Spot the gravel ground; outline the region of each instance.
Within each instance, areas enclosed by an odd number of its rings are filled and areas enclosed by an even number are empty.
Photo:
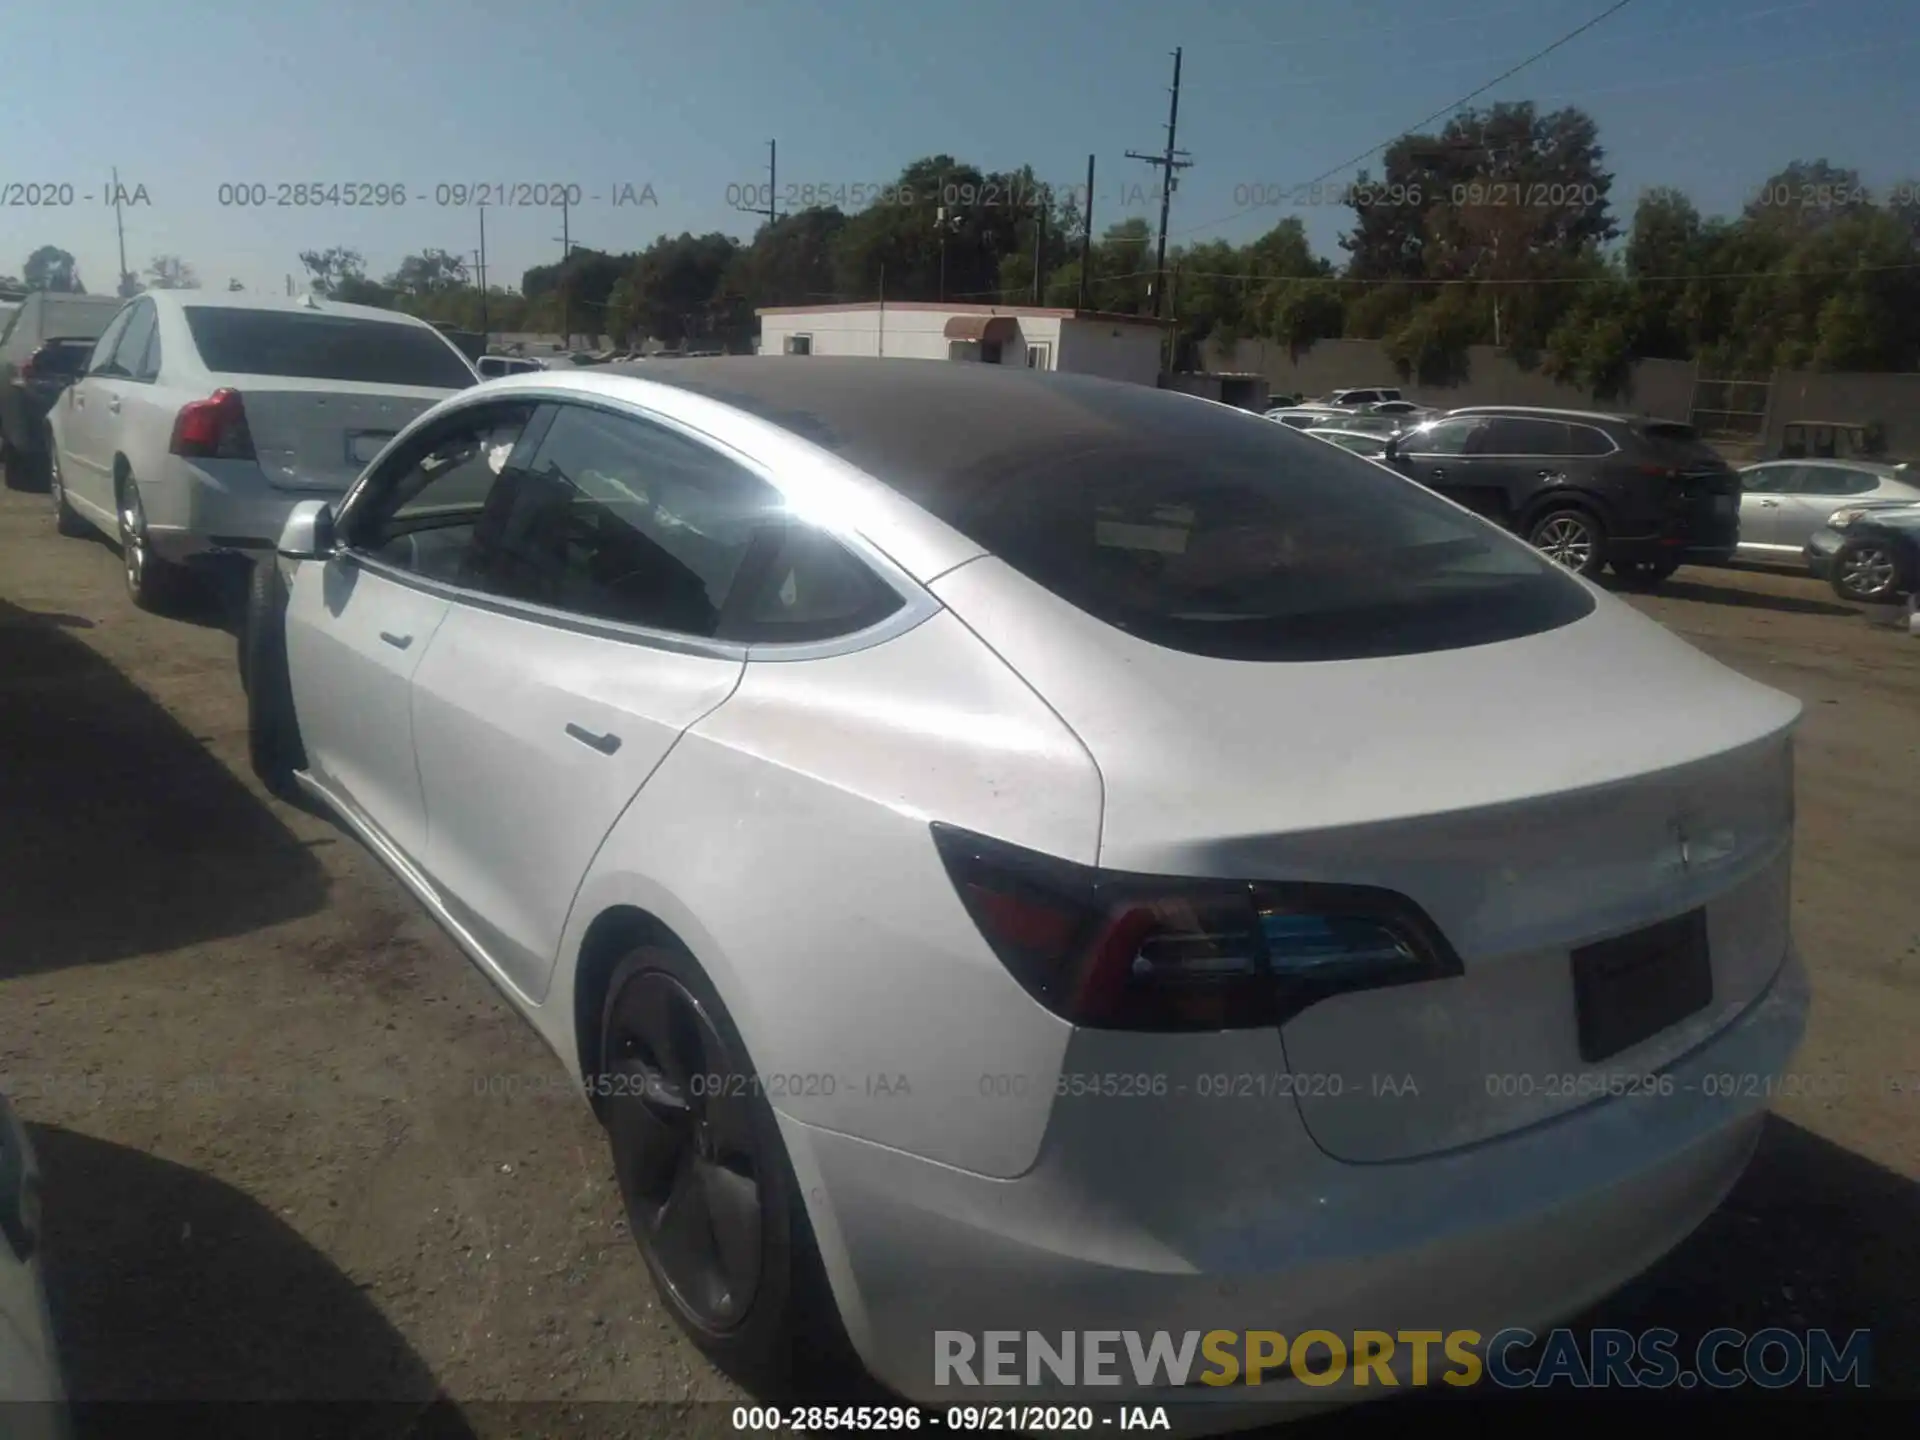
[[[80,1401],[302,1399],[402,1403],[359,1412],[350,1434],[721,1433],[736,1392],[673,1330],[625,1233],[601,1137],[577,1102],[541,1093],[565,1085],[559,1065],[380,865],[340,829],[266,797],[249,775],[233,641],[215,613],[164,621],[131,608],[108,544],[56,538],[45,496],[0,492],[0,1079],[30,1124],[45,1167],[50,1283],[71,1390]],[[1873,1328],[1875,1390],[1920,1394],[1920,898],[1920,642],[1875,628],[1808,578],[1688,569],[1638,605],[1713,655],[1807,702],[1800,754],[1796,916],[1818,1007],[1808,1039],[1752,1170],[1725,1208],[1676,1254],[1595,1317],[1613,1325]],[[83,1408],[82,1435],[113,1428]]]

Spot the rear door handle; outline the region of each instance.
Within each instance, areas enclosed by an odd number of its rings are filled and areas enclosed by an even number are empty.
[[[1562,482],[1566,478],[1564,473],[1547,470],[1537,471],[1537,476],[1540,480],[1552,483]]]
[[[1759,502],[1763,508],[1778,508],[1779,502],[1773,499],[1763,499]]]
[[[388,632],[382,631],[379,636],[382,641],[400,650],[405,650],[411,645],[413,636],[409,635],[398,635]]]
[[[620,747],[622,742],[619,736],[611,733],[597,734],[569,721],[565,727],[566,733],[571,737],[605,755],[613,755]]]
[[[109,411],[116,414],[120,412],[121,408],[121,401],[119,397],[115,396],[109,399],[108,406]]]

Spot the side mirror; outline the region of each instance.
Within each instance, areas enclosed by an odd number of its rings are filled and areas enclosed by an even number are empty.
[[[297,503],[286,519],[276,548],[281,556],[296,559],[324,559],[334,554],[338,547],[332,503],[312,500]]]

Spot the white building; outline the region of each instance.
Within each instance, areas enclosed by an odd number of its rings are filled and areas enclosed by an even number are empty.
[[[757,312],[761,324],[760,353],[767,355],[875,356],[992,363],[1077,373],[1155,386],[1160,379],[1164,322],[1143,317],[1059,308],[921,302],[867,303],[765,308]]]

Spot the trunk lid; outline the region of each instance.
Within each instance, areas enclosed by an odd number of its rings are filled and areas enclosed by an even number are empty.
[[[396,432],[453,391],[431,388],[234,376],[215,379],[240,391],[259,466],[272,486],[287,490],[343,492]]]
[[[1279,663],[1221,661],[1149,644],[1093,619],[988,556],[937,580],[932,589],[1041,692],[1087,745],[1105,781],[1101,866],[1156,874],[1379,885],[1417,902],[1462,956],[1460,977],[1337,996],[1314,1005],[1280,1028],[1302,1121],[1327,1153],[1351,1161],[1401,1160],[1474,1143],[1593,1101],[1666,1064],[1732,1019],[1763,992],[1786,954],[1792,801],[1791,734],[1801,705],[1724,667],[1607,596],[1584,619],[1517,640],[1375,659]],[[1573,951],[1703,910],[1712,994],[1636,1043],[1592,1061],[1583,1059]]]

